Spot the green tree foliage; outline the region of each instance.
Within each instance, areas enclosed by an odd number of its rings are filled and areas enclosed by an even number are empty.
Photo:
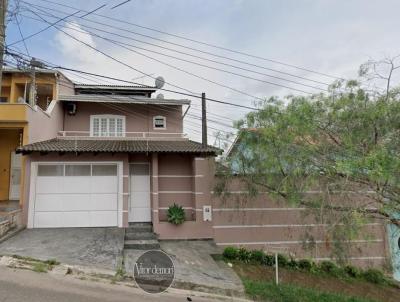
[[[343,242],[356,236],[360,226],[372,219],[382,219],[400,225],[393,213],[400,213],[400,106],[398,89],[391,87],[390,82],[397,67],[389,64],[389,76],[383,77],[385,90],[370,90],[356,81],[340,81],[331,86],[329,93],[310,96],[291,96],[283,99],[271,98],[260,104],[260,110],[249,113],[245,118],[237,123],[239,131],[238,143],[231,154],[223,162],[220,180],[214,191],[221,195],[227,194],[229,182],[234,178],[240,177],[247,187],[249,198],[265,191],[293,205],[308,207],[319,222],[329,225],[329,238],[332,243],[331,249],[338,255],[345,250]],[[360,69],[361,76],[372,78],[371,74],[378,74],[377,67],[381,62],[369,62]]]

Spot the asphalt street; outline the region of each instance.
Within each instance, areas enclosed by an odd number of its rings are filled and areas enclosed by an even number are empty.
[[[97,281],[89,280],[80,280],[75,276],[56,275],[47,273],[38,273],[26,270],[17,270],[4,267],[0,267],[0,301],[25,302],[65,302],[91,302],[108,301],[117,302],[121,301],[138,302],[146,302],[159,301],[172,302],[187,301],[188,292],[173,291],[169,293],[157,294],[158,295],[145,293],[139,289],[130,287],[126,285],[120,285]],[[191,296],[192,302],[215,301],[210,297],[203,297]]]

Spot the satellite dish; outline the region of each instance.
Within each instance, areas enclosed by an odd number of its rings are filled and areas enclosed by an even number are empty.
[[[158,99],[164,99],[164,95],[160,93],[161,94],[159,94],[155,97]]]
[[[157,89],[161,89],[164,86],[165,82],[164,78],[160,76],[156,78],[155,81],[155,86]]]

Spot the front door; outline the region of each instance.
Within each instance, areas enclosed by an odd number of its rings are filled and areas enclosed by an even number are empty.
[[[10,175],[10,182],[9,199],[12,200],[19,200],[20,198],[20,194],[21,174],[21,166],[22,159],[21,154],[16,154],[15,152],[11,152]]]
[[[150,168],[148,163],[135,163],[130,165],[130,193],[129,216],[129,222],[151,222],[151,214],[150,191]]]

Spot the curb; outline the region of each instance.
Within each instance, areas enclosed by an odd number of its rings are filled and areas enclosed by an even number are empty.
[[[27,227],[18,227],[14,229],[13,229],[8,232],[2,237],[0,239],[0,243],[2,243],[7,240],[18,234],[20,232],[26,228]]]

